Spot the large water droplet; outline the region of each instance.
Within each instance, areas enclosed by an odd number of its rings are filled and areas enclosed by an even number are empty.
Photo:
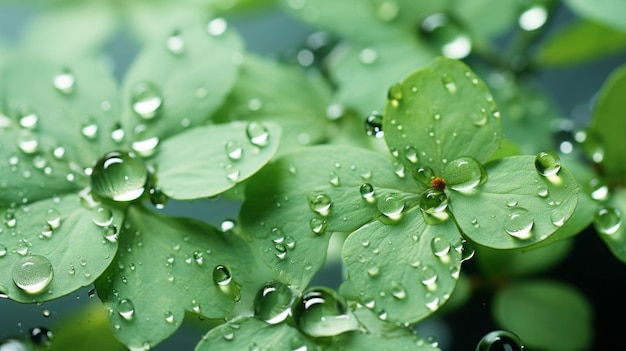
[[[322,287],[313,287],[306,290],[294,303],[292,307],[292,314],[296,325],[301,331],[310,336],[317,337],[334,336],[349,331],[358,329],[359,325],[355,317],[350,313],[344,300],[340,295],[330,288]]]
[[[519,239],[529,239],[531,235],[531,230],[534,224],[533,216],[531,212],[524,208],[518,207],[510,208],[507,216],[504,220],[503,229],[509,234]]]
[[[251,144],[260,147],[266,146],[269,142],[270,135],[268,129],[264,125],[259,122],[253,122],[255,121],[249,123],[246,129],[246,133],[247,137]]]
[[[374,193],[374,187],[369,183],[364,183],[359,187],[360,194],[362,198],[369,202],[373,201]]]
[[[365,129],[366,135],[371,136],[378,138],[381,138],[385,135],[382,128],[383,116],[377,113],[373,113],[366,117],[365,122]]]
[[[60,73],[55,76],[53,80],[53,84],[56,89],[62,93],[67,94],[73,92],[75,87],[76,79],[73,73],[69,68],[65,67],[66,68],[61,69]]]
[[[137,199],[143,194],[148,176],[148,171],[143,161],[131,152],[124,152],[114,151],[103,156],[96,164],[91,175],[91,189],[98,195],[116,201],[131,201]]]
[[[41,292],[52,282],[54,273],[52,265],[46,257],[39,255],[23,256],[16,264],[13,269],[12,275],[15,285],[27,293],[34,294]]]
[[[378,210],[384,215],[390,219],[395,220],[399,220],[405,207],[405,203],[403,198],[401,194],[397,193],[392,193],[380,197],[378,200],[377,205]]]
[[[257,293],[254,300],[254,312],[256,317],[270,324],[276,324],[285,320],[289,315],[291,306],[294,301],[296,296],[292,290],[286,285],[277,281],[273,281],[263,286]]]
[[[479,342],[476,348],[476,351],[520,351],[525,350],[520,339],[517,335],[511,332],[503,330],[497,330],[489,333],[484,336]]]
[[[420,209],[424,212],[429,214],[433,214],[438,213],[443,211],[447,208],[448,200],[445,192],[434,189],[427,189],[421,194],[419,203]]]
[[[134,85],[131,95],[131,102],[133,111],[140,117],[144,119],[153,119],[158,113],[163,103],[163,101],[159,89],[151,83],[147,82],[142,82]]]
[[[134,318],[135,310],[135,308],[133,302],[129,299],[124,298],[124,299],[119,300],[117,307],[117,311],[120,316],[126,320],[130,321]]]
[[[449,162],[446,166],[444,171],[446,183],[451,188],[458,191],[467,192],[472,190],[486,181],[487,177],[487,173],[481,164],[475,159],[471,157],[462,157]]]
[[[235,301],[239,301],[241,297],[241,287],[238,283],[233,280],[233,276],[231,271],[229,267],[225,265],[219,265],[214,268],[213,273],[213,281],[217,286],[225,295],[229,296],[235,300]]]
[[[535,166],[538,173],[546,177],[556,175],[559,171],[561,167],[561,163],[560,158],[555,152],[551,151],[543,151],[536,155],[535,162]]]
[[[309,193],[307,198],[310,209],[315,212],[323,216],[328,216],[332,203],[331,199],[325,192],[321,191],[315,191],[310,193]]]
[[[44,327],[35,327],[30,329],[29,330],[29,336],[31,341],[36,345],[45,349],[51,347],[54,336],[52,332],[48,329]],[[4,350],[0,345],[0,351]],[[6,350],[9,351],[11,350]]]
[[[606,234],[613,234],[617,232],[620,228],[622,223],[622,214],[618,209],[609,207],[610,208],[601,208],[596,214],[594,220],[594,225],[596,229],[599,233]]]
[[[447,255],[450,251],[450,244],[446,239],[441,236],[435,236],[431,241],[431,249],[434,255],[438,257],[443,257]]]

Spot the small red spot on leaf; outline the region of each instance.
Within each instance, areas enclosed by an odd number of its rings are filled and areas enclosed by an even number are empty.
[[[433,177],[431,181],[431,187],[435,189],[441,191],[445,190],[446,186],[446,183],[444,179],[439,177]]]

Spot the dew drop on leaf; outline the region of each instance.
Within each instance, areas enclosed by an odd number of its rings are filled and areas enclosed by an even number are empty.
[[[428,265],[424,265],[421,269],[421,273],[420,277],[422,284],[426,285],[427,286],[431,285],[435,283],[438,277],[438,276],[434,268]]]
[[[18,139],[18,147],[23,153],[28,154],[34,154],[39,148],[39,141],[36,136],[32,131],[28,130],[21,130]]]
[[[366,117],[365,122],[365,129],[366,135],[371,136],[378,138],[381,138],[385,135],[382,128],[383,116],[375,112]]]
[[[552,223],[552,224],[558,227],[562,227],[564,223],[566,218],[564,212],[559,209],[555,209],[551,212],[550,219]]]
[[[558,173],[561,167],[561,161],[559,156],[555,152],[551,151],[543,151],[536,155],[535,160],[535,167],[538,173],[542,175],[547,177],[555,175]]]
[[[46,211],[46,215],[45,220],[48,225],[53,229],[54,229],[58,228],[61,224],[61,215],[58,209],[54,208],[51,208]]]
[[[374,194],[374,187],[369,183],[363,183],[360,187],[359,189],[360,195],[363,199],[367,200],[368,202],[373,200]]]
[[[213,281],[224,294],[231,297],[238,302],[241,297],[241,286],[233,280],[233,276],[229,267],[224,265],[219,265],[214,268],[213,273]]]
[[[133,153],[129,152],[114,151],[106,154],[96,164],[91,175],[91,189],[99,196],[116,201],[131,201],[140,197],[144,192],[146,183],[148,176],[148,172],[144,162]]]
[[[318,234],[323,234],[325,231],[327,226],[327,222],[324,220],[316,218],[314,218],[310,220],[309,224],[311,229],[313,233]]]
[[[440,236],[436,236],[432,238],[431,243],[431,249],[434,255],[438,257],[442,257],[447,255],[449,253],[450,249],[450,245],[448,241],[444,238]]]
[[[395,281],[391,283],[391,287],[390,292],[393,297],[399,300],[404,300],[407,296],[407,292],[403,285],[400,283]]]
[[[362,64],[367,65],[371,65],[375,63],[377,61],[378,57],[378,53],[375,49],[368,47],[366,47],[361,50],[359,54],[359,59]]]
[[[262,123],[253,121],[248,124],[246,130],[246,134],[248,139],[251,144],[260,147],[266,146],[269,142],[270,135],[268,130]]]
[[[20,127],[31,130],[36,128],[39,122],[39,118],[37,114],[27,105],[20,105],[17,109],[16,113],[18,118]]]
[[[254,313],[256,317],[270,324],[276,324],[285,320],[288,316],[292,305],[296,297],[291,288],[281,282],[273,281],[264,285],[257,293],[254,300]]]
[[[216,18],[210,21],[207,26],[207,31],[210,35],[215,36],[220,36],[225,33],[228,27],[228,23],[225,19],[220,17],[221,18]]]
[[[515,207],[510,209],[507,215],[504,220],[503,227],[506,232],[510,235],[519,239],[529,239],[531,235],[531,230],[534,224],[534,221],[532,213],[526,209],[521,207]]]
[[[606,234],[610,235],[615,233],[621,228],[622,222],[622,214],[618,209],[610,207],[605,208],[601,208],[596,214],[594,220],[594,225],[596,229],[599,233]]]
[[[427,189],[421,194],[419,202],[420,209],[424,212],[428,214],[433,214],[438,213],[443,211],[447,208],[448,200],[445,192],[430,188],[431,189]]]
[[[392,106],[397,107],[398,107],[403,96],[403,87],[401,83],[396,83],[389,88],[388,93],[388,99]]]
[[[46,257],[39,255],[29,255],[21,258],[13,268],[12,275],[15,285],[27,293],[32,294],[36,294],[42,291],[52,282],[54,274],[52,265]]]
[[[543,6],[539,5],[533,5],[521,13],[518,22],[520,28],[526,31],[533,31],[542,27],[546,22],[548,18],[548,13],[547,9]]]
[[[588,182],[588,187],[590,196],[595,200],[600,201],[605,201],[609,198],[609,194],[610,194],[608,185],[603,181],[598,178],[594,178]]]
[[[129,299],[125,298],[120,300],[119,301],[117,305],[117,311],[119,315],[123,318],[128,321],[132,320],[134,317],[135,312],[135,308],[133,302]]]
[[[385,216],[393,220],[399,220],[405,207],[405,203],[401,195],[397,193],[393,193],[382,196],[378,199],[377,206],[378,210]]]
[[[133,87],[131,94],[131,103],[132,109],[135,113],[135,114],[144,119],[152,119],[156,117],[163,103],[163,100],[160,92],[156,86],[148,82],[140,82]]]
[[[179,30],[174,30],[171,34],[167,39],[166,42],[166,46],[167,50],[173,54],[177,55],[182,53],[183,52],[185,43],[183,38]]]
[[[304,333],[313,337],[317,337],[334,336],[349,331],[358,329],[359,325],[358,321],[349,311],[343,297],[333,290],[325,287],[313,287],[306,290],[292,305],[292,316],[297,327]]]
[[[34,327],[29,330],[29,336],[32,342],[36,345],[43,348],[48,348],[52,345],[52,341],[54,337],[53,332],[48,329],[44,327]],[[0,350],[4,350],[1,346]]]
[[[98,206],[92,210],[92,220],[96,225],[101,227],[105,227],[109,225],[113,222],[113,214],[110,208],[105,206]]]
[[[14,338],[8,338],[6,339],[0,340],[0,351],[5,351],[3,350],[12,351],[30,351],[31,347],[25,342],[21,340]]]
[[[476,348],[476,351],[522,351],[524,348],[520,339],[518,336],[511,332],[503,330],[497,330],[489,333],[484,336],[479,342]]]
[[[0,244],[0,258],[5,257],[7,255],[8,251],[6,246],[2,244]]]
[[[69,94],[73,92],[75,87],[76,81],[75,75],[73,73],[69,68],[66,67],[61,69],[61,70],[53,79],[53,86],[60,92],[65,94]]]
[[[174,314],[170,311],[166,311],[164,315],[165,322],[169,324],[173,324],[175,320]]]
[[[471,191],[486,181],[487,177],[487,173],[481,164],[475,159],[471,157],[462,157],[449,162],[446,166],[444,171],[446,183],[450,186],[450,188],[457,191],[466,192]]]
[[[439,46],[442,54],[447,57],[454,59],[460,59],[464,58],[470,54],[472,49],[472,43],[468,35],[463,32],[456,23],[450,20],[446,14],[442,13],[435,13],[425,18],[421,24],[420,29],[422,35],[435,45]]]
[[[308,194],[307,198],[310,209],[315,212],[323,216],[328,216],[332,203],[331,199],[325,192],[321,191],[315,191]]]
[[[230,140],[225,143],[225,151],[229,159],[234,161],[239,160],[240,160],[243,155],[243,148],[240,142],[239,142],[235,140]]]
[[[86,139],[91,140],[95,139],[96,138],[98,134],[99,128],[95,121],[93,117],[89,116],[86,117],[81,120],[81,133]]]

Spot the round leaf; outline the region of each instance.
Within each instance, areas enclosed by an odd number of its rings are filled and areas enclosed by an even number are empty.
[[[493,303],[495,319],[500,326],[517,334],[525,345],[534,349],[556,350],[577,350],[588,349],[592,336],[592,308],[584,296],[569,286],[554,282],[544,281],[535,281],[512,285],[498,292]]]
[[[213,125],[197,127],[168,139],[160,146],[159,151],[154,160],[157,166],[156,174],[158,179],[158,184],[162,191],[170,197],[177,199],[193,199],[217,195],[233,187],[239,182],[246,179],[271,160],[277,149],[281,133],[280,129],[275,123],[255,123],[232,122],[224,125]],[[254,127],[255,131],[248,132]],[[261,134],[249,134],[258,132]]]
[[[453,290],[459,274],[462,247],[459,233],[452,220],[448,220],[438,225],[427,225],[418,206],[403,214],[401,221],[395,224],[387,224],[377,221],[367,224],[348,236],[343,246],[343,258],[347,268],[348,278],[355,290],[363,293],[360,297],[361,303],[370,308],[381,318],[398,323],[413,323],[430,315],[448,299]]]
[[[391,87],[383,121],[384,137],[391,151],[408,167],[415,168],[417,164],[430,167],[437,175],[441,175],[445,163],[466,155],[484,163],[499,146],[501,137],[501,123],[498,111],[491,94],[483,82],[465,65],[459,61],[443,58],[439,58],[430,65],[411,74],[399,85]]]
[[[118,244],[114,239],[107,240],[105,236],[120,226],[124,217],[122,212],[114,208],[101,207],[110,215],[105,218],[106,224],[95,225],[94,219],[97,209],[86,208],[77,194],[39,201],[26,206],[2,210],[2,235],[0,239],[0,252],[6,252],[0,258],[0,290],[7,293],[10,298],[17,301],[30,303],[50,300],[66,295],[91,284],[101,275],[111,262],[117,250]],[[31,294],[16,286],[15,280],[28,279],[31,274],[17,274],[18,267],[24,259],[33,255],[46,257],[52,268],[52,279],[39,293]],[[34,280],[43,282],[45,280],[33,277]],[[36,266],[32,265],[34,271]]]
[[[175,332],[183,321],[184,311],[188,310],[208,318],[223,318],[234,308],[238,287],[250,282],[249,273],[252,267],[251,254],[246,244],[236,236],[223,234],[205,223],[186,218],[171,218],[160,216],[145,209],[133,206],[128,211],[127,218],[120,236],[120,250],[109,268],[96,282],[98,295],[110,311],[110,323],[117,338],[130,347],[154,346]],[[214,281],[217,266],[228,266],[232,274],[231,285],[221,286]]]
[[[375,153],[362,149],[337,146],[316,146],[283,156],[266,167],[251,179],[246,188],[246,199],[241,210],[241,223],[264,259],[265,263],[276,271],[278,276],[284,276],[287,282],[299,288],[305,287],[324,261],[330,232],[351,232],[381,215],[376,204],[377,199],[395,191],[404,192],[418,191],[424,188],[412,178],[399,172],[402,178],[393,172],[394,164],[389,160]],[[368,198],[361,197],[361,186],[367,183],[373,187],[373,194]],[[293,241],[293,247],[286,246],[285,240]]]
[[[540,175],[536,169],[534,156],[516,156],[493,161],[485,165],[488,176],[486,183],[469,192],[459,192],[451,190],[448,196],[451,209],[460,228],[472,241],[491,248],[506,249],[526,247],[546,239],[569,219],[577,204],[578,185],[568,169],[561,167],[557,174],[548,177]],[[476,210],[479,205],[480,211]]]

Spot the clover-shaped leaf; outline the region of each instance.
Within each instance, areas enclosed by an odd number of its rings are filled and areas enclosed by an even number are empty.
[[[160,216],[140,207],[133,206],[129,210],[120,238],[120,249],[115,261],[96,282],[97,293],[111,312],[110,323],[117,337],[127,345],[133,347],[153,346],[173,333],[181,324],[186,310],[208,318],[222,318],[229,314],[240,297],[241,286],[250,283],[253,266],[250,250],[244,241],[236,236],[222,233],[207,224],[187,218],[171,218]]]
[[[330,232],[350,232],[386,213],[391,217],[397,210],[392,203],[394,190],[398,192],[419,189],[421,185],[404,173],[404,168],[377,154],[366,150],[339,146],[316,146],[282,156],[262,170],[250,180],[246,189],[246,198],[241,211],[241,223],[253,240],[253,244],[260,252],[266,263],[295,287],[304,288],[324,261]],[[377,205],[376,198],[391,195],[391,200]]]

